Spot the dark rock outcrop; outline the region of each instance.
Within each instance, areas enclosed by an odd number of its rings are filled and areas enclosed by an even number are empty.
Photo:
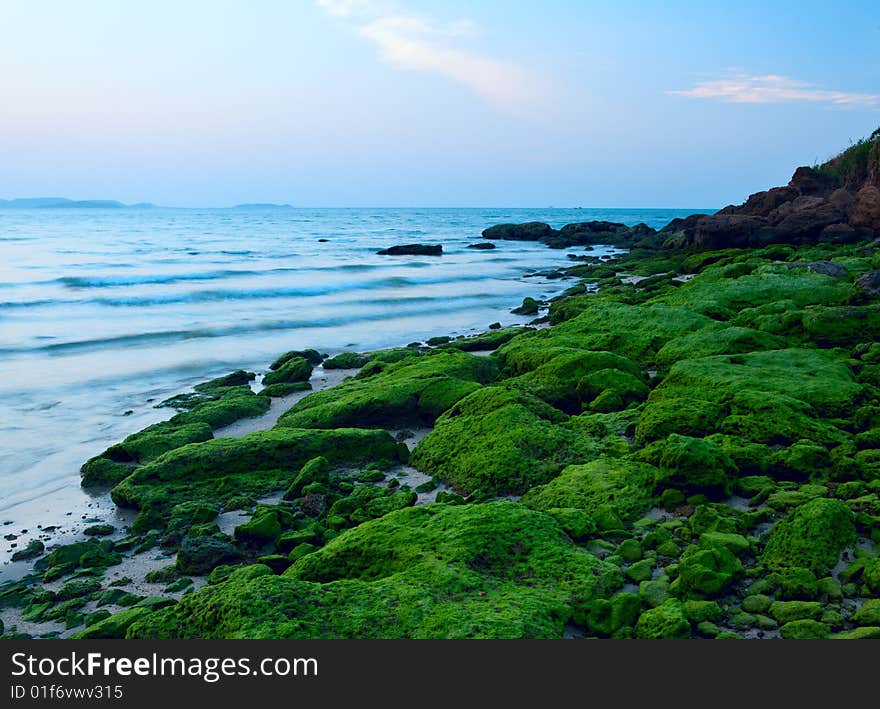
[[[388,255],[392,256],[403,255],[430,256],[442,256],[442,245],[408,244],[410,245],[402,245],[394,246],[378,251],[377,255]]]
[[[481,250],[488,250],[495,249],[496,245],[490,241],[480,242],[471,244],[466,248]]]
[[[558,231],[543,222],[533,222],[522,224],[500,224],[485,229],[482,233],[483,238],[491,240],[539,241],[552,248],[562,249],[577,246],[608,245],[629,248],[636,246],[645,246],[652,247],[658,245],[653,243],[657,233],[654,229],[644,224],[629,227],[623,224],[604,221],[591,221],[566,225]]]

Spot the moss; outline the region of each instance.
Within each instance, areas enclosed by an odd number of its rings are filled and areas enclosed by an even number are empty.
[[[680,360],[697,358],[714,355],[739,354],[763,350],[781,349],[785,347],[785,339],[750,328],[731,326],[722,329],[708,328],[670,340],[657,353],[656,361],[659,367],[668,367]]]
[[[843,549],[855,540],[855,530],[852,513],[842,501],[832,499],[820,498],[811,501],[795,509],[772,530],[760,559],[763,565],[772,571],[793,567],[804,567],[819,575],[825,574],[836,565]]]
[[[283,383],[305,382],[309,380],[312,374],[313,366],[305,357],[292,357],[276,368],[265,375],[262,382],[264,386],[268,386]]]
[[[662,489],[678,489],[690,494],[697,493],[704,493],[715,496],[723,496],[729,493],[731,486],[730,476],[738,472],[735,464],[720,447],[708,440],[674,434],[670,434],[665,441],[643,451],[640,457],[656,464],[659,470],[656,480],[658,486]]]
[[[744,309],[786,301],[793,303],[798,308],[814,304],[832,304],[845,302],[849,294],[849,285],[839,279],[805,270],[791,270],[783,265],[760,265],[753,272],[742,275],[742,263],[730,266],[714,267],[704,270],[700,278],[696,279],[669,293],[660,296],[658,300],[673,306],[682,307],[723,320],[728,320]]]
[[[241,560],[243,556],[240,550],[224,540],[211,537],[204,537],[194,538],[186,537],[182,543],[176,561],[176,571],[182,575],[204,575],[209,573],[217,566]]]
[[[683,610],[686,617],[691,623],[700,623],[708,621],[719,622],[723,614],[722,610],[718,603],[714,601],[689,600],[682,604]]]
[[[551,517],[509,502],[457,506],[435,505],[398,511],[345,532],[320,549],[298,560],[282,576],[264,575],[254,579],[231,578],[184,597],[179,604],[141,619],[129,630],[129,637],[476,637],[561,637],[567,619],[574,617],[586,620],[594,602],[620,583],[619,572],[571,543]]]
[[[640,598],[636,594],[621,593],[615,595],[610,599],[598,599],[592,603],[587,620],[587,626],[592,633],[608,637],[613,635],[623,628],[633,626],[638,618],[641,604]]]
[[[333,357],[326,359],[323,363],[324,369],[353,369],[363,367],[371,358],[367,355],[350,352],[343,352]]]
[[[876,626],[880,625],[880,599],[867,599],[862,606],[853,614],[852,621],[858,625],[869,626]]]
[[[722,546],[713,548],[696,550],[692,548],[685,551],[678,568],[678,579],[672,584],[672,589],[687,595],[694,594],[698,596],[715,596],[725,591],[743,575],[743,566],[735,555]]]
[[[732,533],[710,532],[705,532],[700,535],[699,540],[700,546],[704,548],[724,548],[741,558],[748,555],[751,550],[751,544],[745,537],[739,534]]]
[[[745,612],[756,614],[763,614],[767,612],[773,601],[769,596],[762,594],[753,594],[745,597],[742,602],[742,607]]]
[[[300,469],[305,463],[321,454],[333,464],[355,464],[373,461],[398,461],[407,454],[386,432],[349,429],[321,431],[286,428],[277,428],[247,435],[237,439],[217,439],[185,446],[170,452],[139,468],[110,492],[113,500],[121,506],[144,507],[150,505],[166,506],[188,500],[224,500],[247,493],[252,494],[269,492],[283,487],[290,479],[292,471]]]
[[[418,443],[411,456],[411,464],[420,470],[440,478],[464,493],[479,491],[492,494],[500,494],[522,492],[535,484],[545,482],[570,462],[601,448],[593,437],[580,435],[563,425],[568,419],[563,413],[530,395],[501,387],[485,387],[462,399],[437,420],[434,430]]]
[[[444,349],[455,349],[468,352],[497,350],[500,347],[518,335],[531,331],[531,329],[526,327],[512,327],[508,328],[500,328],[474,336],[458,338],[441,346]]]
[[[74,639],[119,639],[124,638],[129,627],[137,620],[151,613],[153,609],[146,607],[139,607],[121,611],[99,621],[90,624],[83,630],[73,636]]]
[[[318,456],[305,463],[300,470],[296,477],[287,489],[284,495],[284,500],[293,500],[301,496],[303,488],[314,483],[319,483],[324,484],[329,482],[331,469],[329,461],[323,456]]]
[[[179,428],[186,424],[206,424],[212,429],[221,428],[243,418],[249,418],[259,416],[267,412],[271,406],[268,398],[254,394],[248,387],[242,391],[234,390],[229,392],[218,399],[200,404],[189,411],[180,413],[171,418],[169,424]]]
[[[284,365],[290,361],[296,359],[305,359],[311,366],[316,367],[323,361],[322,355],[314,349],[301,350],[289,351],[277,358],[270,366],[270,370],[274,371],[278,370]]]
[[[637,442],[643,444],[651,441],[665,438],[672,433],[702,437],[716,430],[718,423],[726,409],[718,402],[704,401],[692,396],[664,396],[651,400],[638,419],[635,430],[635,438]]]
[[[846,346],[872,339],[880,339],[880,304],[861,307],[847,306],[830,307],[816,306],[805,309],[802,317],[803,329],[811,340],[822,346]]]
[[[652,579],[654,564],[653,559],[645,559],[631,564],[625,571],[626,576],[634,583],[638,583]]]
[[[607,388],[618,392],[629,401],[641,399],[647,395],[647,387],[641,381],[638,367],[629,359],[608,352],[564,351],[514,380],[516,386],[569,413],[580,413],[583,404],[593,400]]]
[[[610,351],[631,359],[641,366],[647,366],[654,362],[658,351],[670,340],[706,327],[715,328],[721,327],[711,319],[686,308],[670,307],[664,304],[633,305],[597,300],[588,295],[585,310],[554,328],[553,339],[576,335],[580,349]],[[555,317],[551,308],[551,321],[560,322],[558,312]]]
[[[81,483],[83,487],[110,486],[115,485],[129,475],[133,468],[131,464],[120,463],[101,456],[96,456],[84,463],[80,471],[82,476]]]
[[[370,428],[431,425],[438,416],[462,398],[476,390],[483,384],[494,381],[498,374],[497,365],[491,359],[454,351],[436,351],[428,355],[389,364],[378,363],[376,369],[368,376],[348,380],[330,389],[313,393],[298,402],[280,418],[278,426],[310,428],[335,428],[349,426]]]
[[[521,306],[516,308],[511,311],[515,314],[527,316],[530,315],[535,315],[539,312],[540,302],[530,297],[525,297],[522,302]]]
[[[262,396],[273,398],[279,398],[286,397],[292,394],[304,391],[310,391],[312,388],[311,382],[306,381],[302,382],[285,382],[273,384],[263,387],[259,393]]]
[[[534,509],[545,510],[553,508],[568,507],[581,509],[594,516],[610,509],[615,517],[624,522],[637,519],[650,507],[652,486],[657,470],[651,465],[629,461],[604,458],[582,465],[573,465],[566,468],[551,482],[528,491],[522,498],[522,503]]]
[[[677,639],[690,637],[691,627],[686,617],[681,603],[674,599],[669,599],[658,606],[642,613],[636,625],[636,637],[644,639]]]
[[[830,627],[826,624],[813,620],[808,620],[796,620],[783,624],[780,629],[780,635],[785,639],[823,639],[829,637],[830,633]]]
[[[880,626],[870,626],[868,627],[864,627],[856,628],[850,631],[836,634],[831,636],[832,639],[850,640],[871,639],[880,639]]]

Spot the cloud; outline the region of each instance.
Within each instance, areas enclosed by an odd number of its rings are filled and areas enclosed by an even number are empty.
[[[693,89],[669,91],[670,94],[700,99],[714,99],[730,103],[766,104],[771,103],[796,103],[807,102],[828,104],[839,107],[860,108],[874,108],[880,106],[880,94],[872,94],[821,89],[810,83],[779,75],[753,75],[738,73],[725,78],[700,82]]]
[[[331,15],[356,22],[358,34],[375,45],[382,60],[396,68],[423,72],[442,76],[465,86],[487,103],[504,112],[522,117],[532,117],[541,104],[545,103],[545,87],[535,74],[513,63],[499,60],[476,51],[462,48],[456,43],[466,40],[472,40],[480,35],[480,28],[468,19],[443,24],[431,17],[398,13],[373,0],[318,0],[318,5]]]

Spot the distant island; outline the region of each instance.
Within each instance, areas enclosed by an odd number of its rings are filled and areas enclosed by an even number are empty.
[[[113,200],[73,200],[65,198],[44,197],[42,198],[23,198],[8,200],[0,199],[0,209],[34,209],[57,208],[96,208],[103,209],[110,208],[114,209],[129,208],[153,208],[157,206],[146,202],[129,205]]]
[[[244,204],[239,204],[232,207],[234,209],[290,209],[294,208],[293,205],[285,203],[284,204],[266,203],[242,203]]]
[[[146,202],[127,204],[114,200],[72,200],[67,198],[53,197],[41,197],[39,198],[20,198],[8,200],[0,199],[0,209],[50,209],[65,208],[88,209],[133,209],[158,208],[157,204]],[[263,203],[242,203],[227,208],[232,209],[250,209],[255,210],[278,209],[294,209],[293,205],[289,204]]]

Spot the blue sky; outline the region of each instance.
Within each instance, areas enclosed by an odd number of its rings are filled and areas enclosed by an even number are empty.
[[[0,197],[61,196],[213,207],[260,200],[308,206],[521,206],[712,207],[740,201],[751,192],[786,182],[795,166],[820,161],[880,125],[880,20],[874,2],[750,2],[724,3],[666,2],[349,0],[197,0],[124,3],[101,0],[4,0],[0,22],[0,73],[4,104],[0,113]]]

